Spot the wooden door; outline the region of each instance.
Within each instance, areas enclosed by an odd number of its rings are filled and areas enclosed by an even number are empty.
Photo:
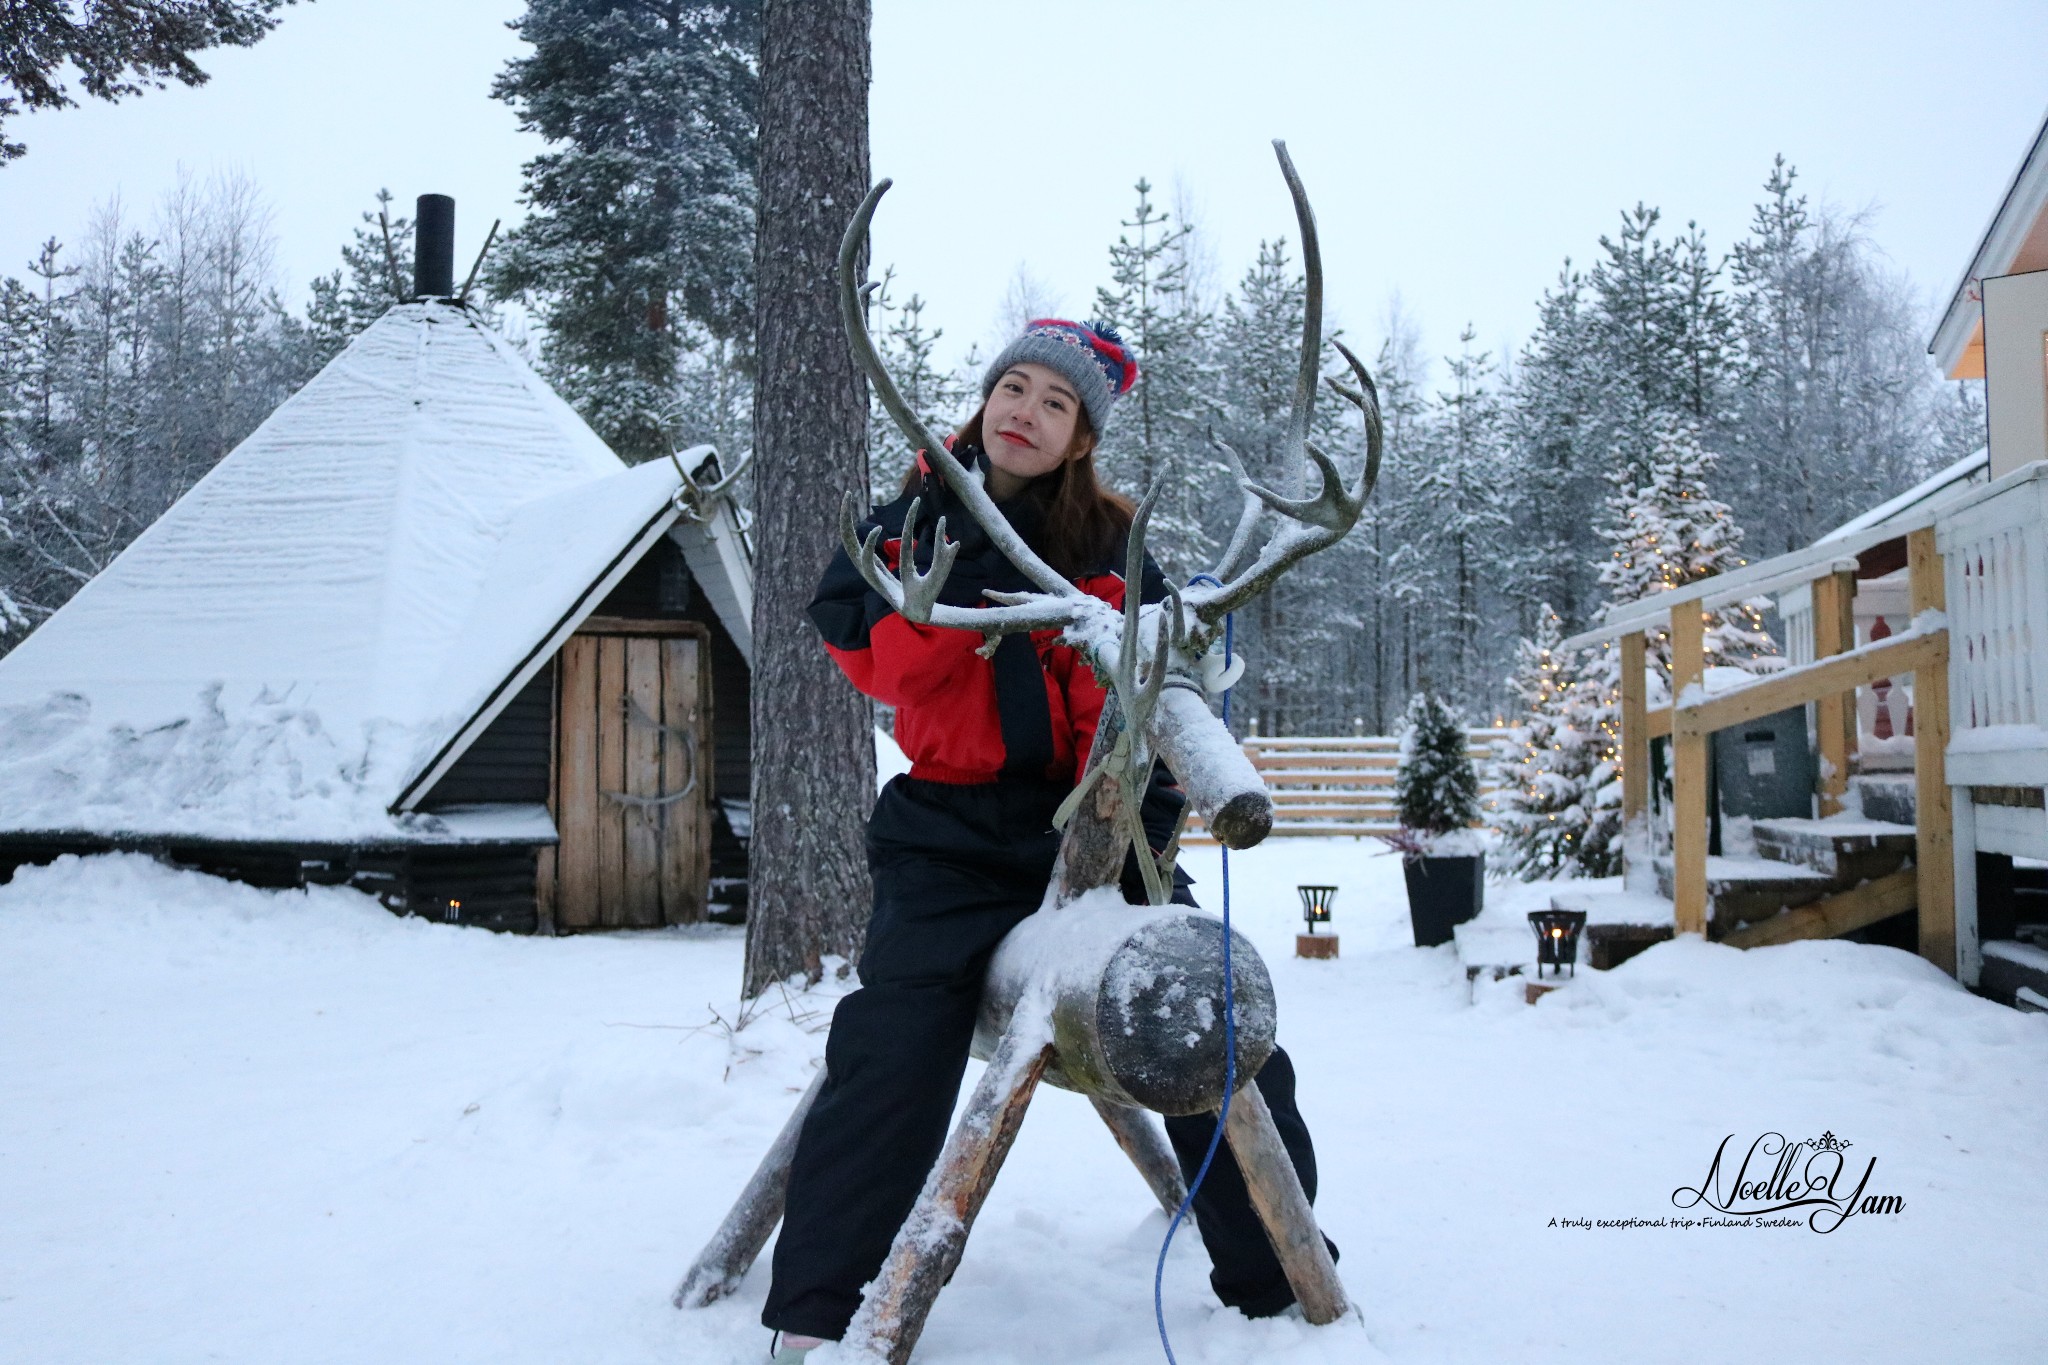
[[[708,892],[712,768],[708,634],[698,623],[618,623],[617,629],[587,629],[571,637],[561,652],[552,812],[561,838],[553,859],[552,917],[557,930],[658,926],[702,921]]]

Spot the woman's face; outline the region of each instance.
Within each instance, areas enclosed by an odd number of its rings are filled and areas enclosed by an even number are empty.
[[[1023,362],[1006,369],[987,400],[982,424],[983,445],[997,474],[995,494],[1000,497],[1061,466],[1073,445],[1081,404],[1069,381],[1047,366]]]

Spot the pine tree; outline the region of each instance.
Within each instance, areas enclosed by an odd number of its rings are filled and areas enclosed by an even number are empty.
[[[957,429],[978,402],[979,366],[973,351],[958,370],[942,370],[935,357],[944,329],[927,329],[922,316],[927,303],[917,293],[899,304],[892,295],[897,273],[893,266],[884,269],[877,288],[868,295],[867,323],[884,363],[905,399],[931,430],[942,436]],[[869,396],[868,461],[873,501],[883,504],[895,498],[913,458],[896,426],[871,389]]]
[[[1757,542],[1781,552],[1803,546],[1831,527],[1982,445],[1981,430],[1950,445],[1942,437],[1954,403],[1929,363],[1911,289],[1878,265],[1861,216],[1812,209],[1796,188],[1797,171],[1779,156],[1768,176],[1747,237],[1733,249],[1730,268],[1741,353],[1730,423],[1734,478],[1757,491],[1758,522],[1750,528]]]
[[[341,248],[342,267],[311,281],[306,316],[309,340],[323,363],[341,350],[350,340],[410,294],[410,266],[414,253],[414,224],[411,217],[398,211],[389,189],[380,188],[375,197],[376,209],[364,211],[350,241]]]
[[[1581,864],[1580,849],[1587,823],[1587,799],[1595,749],[1573,723],[1572,703],[1577,681],[1573,657],[1561,648],[1562,619],[1543,603],[1534,637],[1518,642],[1516,668],[1508,687],[1519,704],[1518,722],[1511,737],[1503,742],[1498,771],[1501,784],[1494,824],[1502,836],[1502,860],[1505,868],[1527,880],[1557,877],[1574,871]]]
[[[719,341],[751,339],[760,0],[624,6],[612,0],[532,0],[515,26],[534,51],[509,63],[491,91],[552,145],[523,169],[530,217],[507,237],[491,277],[494,294],[526,301],[544,322],[543,368],[564,395],[623,457],[634,461],[666,453],[672,438],[661,417],[673,401],[688,321]]]
[[[1740,552],[1743,536],[1728,505],[1712,497],[1707,484],[1719,458],[1702,447],[1697,427],[1687,424],[1665,429],[1651,453],[1648,479],[1639,486],[1622,491],[1608,504],[1613,519],[1601,533],[1611,546],[1610,557],[1599,571],[1612,603],[1632,602],[1738,568],[1747,562]],[[1758,657],[1775,654],[1775,646],[1762,622],[1760,601],[1733,604],[1710,613],[1705,635],[1706,665],[1750,667]],[[1669,650],[1667,634],[1656,631],[1653,655],[1668,674]]]
[[[1137,497],[1161,483],[1161,498],[1153,514],[1150,543],[1157,559],[1180,568],[1205,564],[1217,546],[1202,525],[1219,492],[1227,488],[1227,472],[1197,435],[1201,427],[1200,388],[1210,378],[1202,356],[1208,320],[1191,305],[1186,249],[1194,227],[1184,221],[1177,226],[1150,201],[1151,184],[1142,177],[1135,185],[1137,200],[1132,217],[1119,223],[1126,230],[1110,248],[1111,286],[1097,289],[1096,315],[1119,335],[1139,363],[1139,378],[1121,406],[1117,425],[1103,446],[1102,469],[1109,482]]]
[[[27,269],[37,283],[31,287],[33,302],[28,316],[26,386],[31,434],[45,446],[53,437],[59,420],[64,414],[60,398],[77,331],[70,307],[77,289],[73,282],[81,267],[64,263],[61,244],[53,237],[46,240]]]
[[[1261,243],[1255,261],[1225,305],[1217,328],[1216,363],[1222,400],[1215,414],[1215,433],[1239,453],[1251,478],[1276,489],[1299,487],[1303,471],[1282,467],[1306,304],[1305,278],[1292,267],[1284,239]],[[1359,623],[1349,584],[1339,577],[1343,557],[1333,552],[1305,561],[1259,598],[1248,619],[1238,621],[1250,660],[1238,693],[1248,719],[1264,734],[1307,732],[1302,727],[1350,713],[1341,679],[1332,678],[1328,659]],[[1309,436],[1338,457],[1357,448],[1356,433],[1344,430],[1334,404],[1312,409]],[[1238,498],[1214,499],[1212,535],[1220,542],[1236,522]],[[1334,352],[1325,351],[1323,368],[1334,369]]]
[[[21,110],[55,109],[76,105],[60,77],[75,73],[87,95],[111,102],[175,81],[194,87],[209,80],[191,54],[218,46],[252,46],[280,22],[273,14],[291,0],[205,0],[201,3],[103,3],[80,6],[72,0],[10,0],[0,32],[7,47],[0,65],[0,86],[12,93],[0,96],[0,125]],[[23,155],[27,148],[0,135],[0,164]]]
[[[1373,733],[1389,734],[1399,697],[1412,694],[1420,683],[1421,626],[1439,586],[1429,554],[1429,522],[1416,491],[1427,469],[1427,404],[1422,390],[1427,371],[1419,334],[1396,297],[1389,306],[1385,337],[1373,368],[1380,395],[1385,436],[1382,466],[1376,491],[1366,507],[1373,550]]]
[[[1434,628],[1447,637],[1444,681],[1469,696],[1476,680],[1482,585],[1490,552],[1510,522],[1503,505],[1499,449],[1501,415],[1497,398],[1487,383],[1495,372],[1488,353],[1471,351],[1475,331],[1469,324],[1460,334],[1460,354],[1444,358],[1453,388],[1437,394],[1438,421],[1416,486],[1426,499],[1436,541],[1444,557],[1445,593],[1434,614]]]
[[[1589,431],[1600,398],[1601,380],[1593,348],[1593,320],[1584,281],[1567,259],[1556,283],[1539,299],[1536,329],[1524,348],[1509,398],[1513,418],[1507,423],[1513,441],[1515,541],[1522,554],[1512,581],[1523,600],[1553,604],[1563,620],[1579,625],[1586,621],[1595,589],[1593,570],[1600,548],[1586,509],[1597,504],[1604,489],[1605,462]]]
[[[1704,426],[1715,416],[1730,359],[1731,322],[1718,286],[1718,267],[1707,259],[1703,238],[1694,224],[1678,242],[1665,242],[1654,234],[1661,212],[1641,204],[1623,215],[1618,237],[1599,239],[1604,255],[1587,276],[1596,304],[1591,337],[1602,381],[1588,434],[1607,454],[1605,472],[1627,487],[1643,482],[1658,434],[1676,420]]]
[[[1405,712],[1399,763],[1394,791],[1398,817],[1403,828],[1432,837],[1467,828],[1480,820],[1478,775],[1469,751],[1469,736],[1461,714],[1431,690],[1414,695]]]

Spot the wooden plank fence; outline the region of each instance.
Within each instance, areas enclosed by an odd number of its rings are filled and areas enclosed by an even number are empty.
[[[1242,745],[1271,793],[1275,808],[1274,837],[1366,837],[1393,833],[1399,825],[1394,812],[1393,786],[1399,755],[1399,738],[1382,736],[1288,737],[1258,736],[1247,738]],[[1494,791],[1494,746],[1511,731],[1492,728],[1470,729],[1470,752],[1480,773],[1482,801],[1490,801]],[[1198,816],[1191,815],[1183,842],[1190,845],[1214,845]]]

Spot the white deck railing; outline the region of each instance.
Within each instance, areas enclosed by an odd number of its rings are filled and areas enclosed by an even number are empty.
[[[1937,523],[1937,546],[1944,560],[1948,590],[1951,712],[1950,780],[1955,785],[2042,785],[2048,773],[2048,633],[2048,464],[2036,464],[2009,475],[1944,515]]]

